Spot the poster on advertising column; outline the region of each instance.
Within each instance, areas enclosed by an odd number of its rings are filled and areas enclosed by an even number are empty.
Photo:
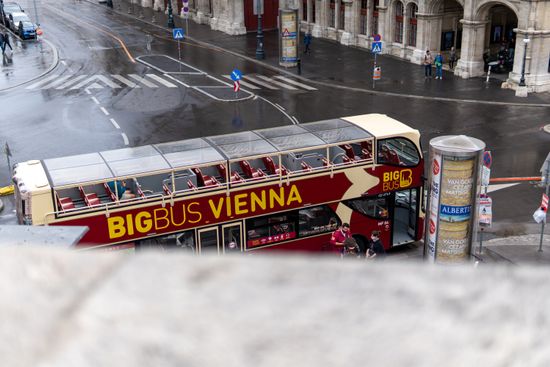
[[[280,43],[279,52],[280,55],[279,60],[279,65],[287,67],[293,67],[297,65],[298,57],[299,36],[298,21],[298,9],[281,9],[279,12],[279,45]]]
[[[471,231],[472,195],[474,188],[474,182],[475,178],[474,169],[476,161],[476,157],[465,158],[448,156],[443,159],[439,215],[438,247],[436,256],[439,262],[455,262],[465,260],[469,257],[469,242]]]

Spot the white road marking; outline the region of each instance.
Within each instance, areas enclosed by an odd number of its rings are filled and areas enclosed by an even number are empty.
[[[285,108],[280,105],[276,103],[275,104],[276,106],[283,110],[285,110]]]
[[[123,137],[124,143],[125,145],[129,145],[129,141],[128,138],[125,133],[121,133],[122,137]]]
[[[97,83],[94,83],[90,85],[85,89],[104,89],[104,87]]]
[[[108,116],[110,115],[108,111],[103,107],[100,107],[101,111],[107,116]]]
[[[255,90],[261,89],[261,88],[254,85],[245,81],[241,80],[239,81],[241,85],[251,89],[257,89]],[[221,75],[224,77],[232,81],[230,75]]]
[[[64,76],[48,84],[41,87],[40,89],[48,89],[56,87],[69,79],[75,75],[67,75],[69,76]]]
[[[73,79],[71,79],[60,86],[59,86],[54,89],[64,89],[73,84],[87,77],[87,75],[81,75],[79,76],[78,76]]]
[[[51,75],[25,88],[28,89],[34,89],[41,85],[45,84],[50,81],[54,79],[59,77],[59,75]]]
[[[263,97],[260,96],[256,96],[259,98],[267,102],[279,110],[294,124],[296,124],[296,121],[287,113],[283,110],[277,107],[277,105]]]
[[[280,75],[275,76],[273,77],[284,81],[290,84],[292,84],[300,87],[307,90],[313,91],[314,90],[318,90],[315,88],[310,86],[299,82]]]
[[[135,74],[129,74],[128,76],[133,79],[146,86],[152,88],[158,88],[158,86],[146,80],[145,78]]]
[[[85,91],[87,94],[91,95],[92,94],[88,88],[86,88]]]
[[[72,90],[81,88],[87,84],[88,84],[93,81],[100,81],[112,88],[116,89],[117,88],[121,88],[121,86],[113,82],[113,81],[106,77],[102,75],[94,75],[89,78],[79,83],[71,88],[70,89]]]
[[[100,103],[95,96],[92,96],[91,98],[95,103],[99,105]]]
[[[169,88],[177,88],[177,86],[169,82],[158,76],[154,74],[146,74],[146,76],[165,86]]]
[[[493,192],[510,187],[518,185],[520,183],[507,183],[505,184],[499,184],[489,185],[487,192],[489,193]]]
[[[67,63],[63,60],[59,61],[65,66],[67,66]]]
[[[278,81],[274,80],[273,79],[263,75],[256,74],[257,77],[262,79],[266,81],[279,86],[286,89],[291,90],[298,90],[298,89],[294,87]]]
[[[300,124],[299,120],[294,116],[292,116],[292,119],[297,123],[295,124]]]
[[[279,90],[279,88],[275,87],[270,84],[264,82],[252,76],[246,75],[245,75],[242,77],[254,83],[265,87],[272,90]]]
[[[140,86],[126,78],[120,75],[110,75],[114,78],[132,88],[141,88]]]
[[[117,123],[112,117],[110,120],[112,124],[113,124],[116,129],[120,129],[120,127]]]

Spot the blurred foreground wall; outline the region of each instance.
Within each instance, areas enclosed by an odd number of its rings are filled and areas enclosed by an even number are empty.
[[[0,258],[1,316],[0,365],[12,367],[149,366],[236,366],[546,366],[550,365],[550,353],[548,349],[550,301],[550,270],[542,268],[490,267],[446,268],[424,264],[374,263],[329,259],[246,256],[229,258],[199,258],[170,254],[145,253],[140,255],[66,252],[58,250],[12,248],[3,250]]]

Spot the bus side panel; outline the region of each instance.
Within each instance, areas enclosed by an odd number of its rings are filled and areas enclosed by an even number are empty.
[[[330,240],[333,233],[327,233],[322,235],[303,238],[281,243],[266,247],[248,250],[253,252],[260,251],[269,251],[314,252],[325,252],[326,254],[330,254]]]

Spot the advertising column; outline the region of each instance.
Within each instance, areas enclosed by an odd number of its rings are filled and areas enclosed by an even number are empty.
[[[440,263],[461,263],[469,260],[476,226],[476,200],[478,196],[480,163],[485,144],[478,139],[462,136],[444,136],[432,139],[430,143],[430,160],[429,183],[430,193],[426,225],[425,246],[425,256],[430,261]]]
[[[280,56],[279,61],[279,65],[286,67],[292,67],[297,66],[298,58],[299,33],[298,26],[298,9],[279,9],[279,43],[280,47],[279,54]]]

